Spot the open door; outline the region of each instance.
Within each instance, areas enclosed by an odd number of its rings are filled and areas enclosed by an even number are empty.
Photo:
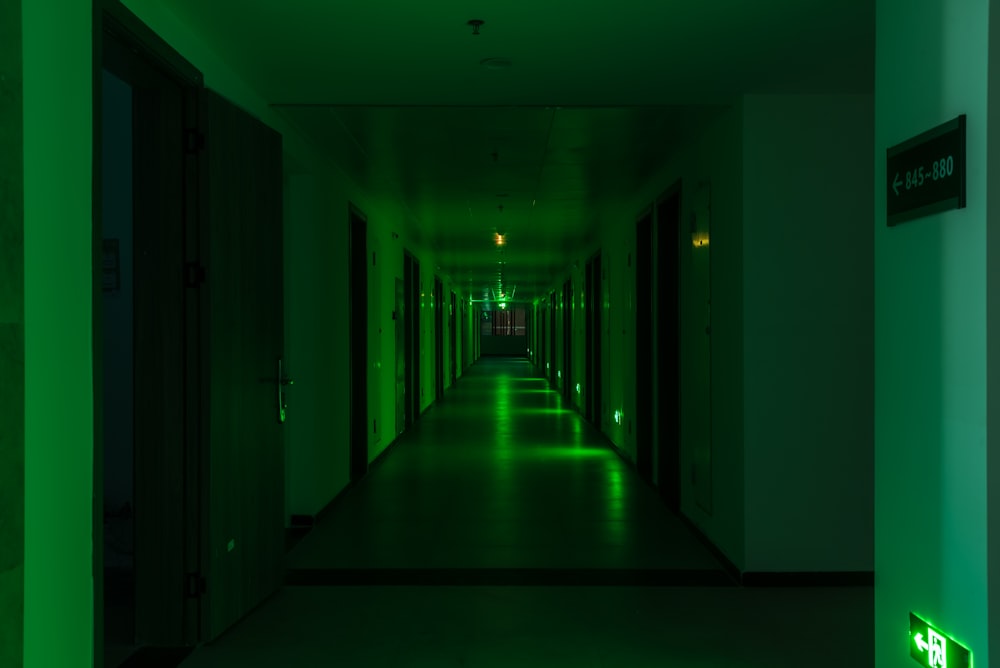
[[[199,292],[202,371],[200,474],[201,478],[201,577],[194,577],[188,587],[190,595],[201,595],[201,641],[211,641],[279,588],[283,577],[284,531],[284,472],[283,427],[285,416],[284,386],[287,382],[281,367],[283,343],[282,220],[282,136],[213,92],[204,90],[199,103],[199,136],[191,141],[199,146],[201,193],[199,265],[188,266],[189,281],[202,283]]]
[[[189,308],[196,308],[198,298],[185,286],[185,241],[197,224],[197,158],[185,151],[184,129],[193,123],[202,75],[118,2],[102,6],[96,38],[100,56],[94,62],[100,84],[94,131],[100,165],[94,176],[102,204],[94,223],[101,262],[94,267],[101,277],[95,307],[96,408],[104,428],[95,443],[95,567],[95,665],[116,665],[140,648],[193,646],[198,640],[198,601],[185,595],[187,574],[198,571],[198,562],[187,557],[197,551],[199,522],[188,491],[197,489],[197,470],[191,478],[186,459],[189,437],[198,429],[197,413],[188,409],[199,383],[190,372],[198,354],[189,344]]]

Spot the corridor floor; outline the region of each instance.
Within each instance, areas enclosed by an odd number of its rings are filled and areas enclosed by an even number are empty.
[[[188,668],[215,666],[591,666],[766,667],[870,665],[873,654],[872,588],[770,589],[739,587],[686,525],[667,510],[658,497],[577,413],[570,410],[524,360],[482,359],[402,438],[392,451],[288,553],[286,587],[221,638],[195,651],[182,665]]]

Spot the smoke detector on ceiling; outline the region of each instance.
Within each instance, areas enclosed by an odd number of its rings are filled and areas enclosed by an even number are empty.
[[[480,35],[480,28],[484,23],[484,21],[479,19],[472,19],[467,22],[467,25],[472,26],[472,35]]]

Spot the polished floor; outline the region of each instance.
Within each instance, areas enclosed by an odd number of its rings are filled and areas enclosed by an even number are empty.
[[[188,668],[242,666],[592,666],[765,667],[871,665],[873,608],[872,588],[746,588],[738,586],[696,536],[665,508],[657,496],[578,414],[570,410],[524,360],[484,359],[474,366],[397,444],[378,466],[288,552],[287,586],[220,639],[194,651],[182,665]]]

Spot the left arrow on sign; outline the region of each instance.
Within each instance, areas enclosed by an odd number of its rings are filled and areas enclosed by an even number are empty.
[[[892,184],[893,185],[894,193],[898,196],[899,194],[898,187],[904,184],[902,180],[901,182],[898,171],[895,176],[894,180]]]
[[[922,652],[927,651],[929,646],[927,642],[923,638],[922,633],[918,633],[914,639],[918,648]]]

